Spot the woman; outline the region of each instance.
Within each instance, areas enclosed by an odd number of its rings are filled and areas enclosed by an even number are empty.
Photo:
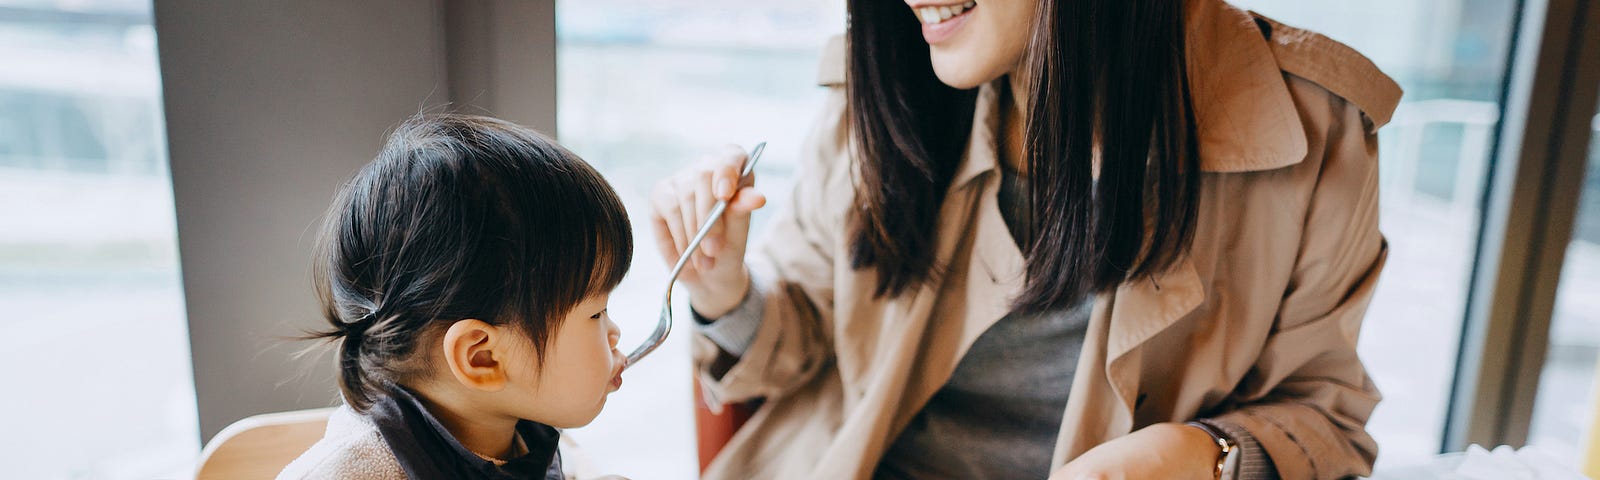
[[[1401,91],[1368,61],[1343,45],[1212,0],[851,0],[848,36],[825,55],[821,79],[833,92],[804,153],[790,208],[776,218],[762,245],[745,255],[750,213],[765,202],[753,185],[735,182],[743,155],[731,150],[658,185],[652,199],[659,250],[673,260],[716,199],[732,199],[732,208],[682,277],[701,325],[694,356],[710,404],[766,400],[705,473],[708,478],[1337,478],[1368,473],[1378,452],[1364,425],[1380,397],[1356,354],[1357,333],[1388,249],[1378,229],[1376,129],[1387,122]]]

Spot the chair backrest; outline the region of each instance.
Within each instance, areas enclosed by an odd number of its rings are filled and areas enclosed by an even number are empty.
[[[202,452],[196,473],[196,480],[228,479],[232,480],[275,479],[282,469],[323,437],[332,408],[315,409],[258,415],[240,420],[225,428],[215,436]]]
[[[704,473],[711,463],[742,426],[752,417],[761,404],[761,400],[753,400],[742,403],[724,405],[720,408],[713,408],[706,402],[698,376],[693,376],[694,413],[700,471]]]

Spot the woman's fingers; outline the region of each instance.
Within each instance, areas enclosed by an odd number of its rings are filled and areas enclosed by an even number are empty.
[[[652,215],[656,231],[656,246],[661,257],[667,264],[669,268],[674,265],[681,252],[676,246],[671,230],[673,222],[668,221],[659,215]],[[689,282],[695,281],[694,269],[686,267],[685,271],[680,274],[680,279]]]
[[[679,229],[682,233],[677,245],[680,252],[687,252],[689,242],[698,230],[697,220],[698,216],[697,207],[701,193],[695,182],[695,174],[679,175],[676,185]],[[698,266],[693,260],[690,265]]]
[[[710,226],[698,249],[693,254],[680,279],[690,284],[706,281],[725,283],[742,274],[742,260],[748,235],[751,212],[765,205],[766,197],[753,188],[753,176],[739,177],[747,156],[741,148],[731,145],[719,153],[703,159],[698,166],[658,182],[651,194],[651,210],[658,250],[667,264],[672,266],[688,248],[689,244],[708,219],[717,202],[725,200],[729,202],[721,219]]]
[[[691,231],[691,235],[698,234],[700,228],[705,225],[716,202],[718,201],[715,194],[712,190],[712,183],[713,173],[708,170],[699,174],[700,178],[696,180],[697,193],[695,207],[695,219]],[[709,258],[715,254],[712,247],[711,237],[720,233],[715,230],[721,225],[713,225],[706,239],[702,240],[699,251],[700,256]]]
[[[711,173],[711,191],[716,201],[730,201],[736,192],[742,180],[739,175],[747,158],[743,149],[735,145],[728,145],[723,148],[719,155],[703,163]],[[726,245],[724,222],[717,222],[709,231],[707,237],[702,243],[702,250],[705,255],[715,257]]]
[[[729,205],[729,213],[743,214],[746,218],[754,211],[766,205],[767,199],[764,194],[759,191],[754,187],[746,186],[738,190],[737,195]]]
[[[742,258],[747,244],[751,218],[753,211],[764,206],[767,200],[765,196],[753,187],[744,187],[738,190],[734,199],[729,205],[723,219],[726,241],[729,248],[722,250],[730,256]]]
[[[681,255],[684,236],[681,225],[681,216],[675,182],[671,178],[658,183],[651,196],[652,213],[657,229],[656,234],[658,246],[662,249],[663,257],[666,261],[671,262]]]
[[[717,200],[731,200],[741,183],[740,174],[748,156],[741,147],[734,145],[726,145],[708,168],[713,172],[713,190]]]

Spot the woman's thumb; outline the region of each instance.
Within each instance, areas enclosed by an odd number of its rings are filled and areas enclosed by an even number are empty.
[[[729,245],[742,249],[748,238],[748,232],[750,225],[751,213],[766,204],[766,197],[753,187],[745,187],[740,189],[730,203],[724,219],[726,228],[725,233]]]
[[[730,213],[742,213],[746,215],[764,206],[767,200],[764,194],[751,187],[744,187],[739,190],[729,205]]]

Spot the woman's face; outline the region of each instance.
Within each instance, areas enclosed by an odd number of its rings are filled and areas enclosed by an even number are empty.
[[[972,88],[1006,75],[1016,68],[1026,49],[1034,22],[1037,0],[905,0],[911,12],[922,24],[922,33],[929,46],[932,65],[939,80],[952,87],[962,89]]]

